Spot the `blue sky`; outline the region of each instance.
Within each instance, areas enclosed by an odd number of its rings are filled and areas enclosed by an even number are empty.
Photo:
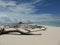
[[[60,14],[60,0],[0,0],[0,16],[1,19],[0,20],[2,23],[3,22],[5,21],[2,21],[1,20],[3,20],[1,17],[4,17],[4,19],[6,21],[5,19],[8,19],[13,22],[15,21],[19,21],[17,22],[21,21],[25,21],[29,22],[27,21],[35,22],[48,21],[60,21],[60,16],[59,18]]]

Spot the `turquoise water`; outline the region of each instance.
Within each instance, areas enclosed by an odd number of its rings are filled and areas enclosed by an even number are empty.
[[[60,27],[60,21],[44,21],[40,22],[31,22],[31,24],[43,25],[52,26],[56,26]],[[2,24],[1,22],[0,25],[5,25],[14,24],[18,24],[16,23],[6,23],[8,24],[4,23]],[[29,24],[30,24],[30,23],[29,22]]]
[[[48,22],[37,22],[34,24],[43,25],[52,26],[56,26],[60,27],[60,22],[56,21],[50,21]]]

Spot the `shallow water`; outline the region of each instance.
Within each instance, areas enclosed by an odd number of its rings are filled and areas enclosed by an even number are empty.
[[[35,24],[40,25],[44,25],[51,26],[55,26],[60,27],[60,21],[44,21],[40,22],[32,22],[28,24],[34,24],[37,25]],[[11,24],[9,25],[17,24],[19,23],[0,23],[0,27],[2,25],[8,25]]]

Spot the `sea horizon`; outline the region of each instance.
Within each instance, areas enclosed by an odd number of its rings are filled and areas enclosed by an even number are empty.
[[[53,26],[60,27],[60,22],[56,21],[51,21],[45,22],[46,21],[42,22],[29,22],[31,23],[27,22],[23,22],[29,24],[41,25],[49,26]],[[0,26],[5,25],[10,25],[19,24],[17,23],[0,23]]]

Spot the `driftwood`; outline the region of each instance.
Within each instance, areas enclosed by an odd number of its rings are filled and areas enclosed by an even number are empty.
[[[17,25],[13,25],[14,26],[10,25],[8,26],[9,27],[8,29],[10,28],[13,28],[17,30],[13,30],[13,29],[10,30],[5,30],[6,29],[6,27],[0,29],[0,35],[2,35],[2,34],[10,34],[11,32],[17,32],[20,33],[21,35],[41,35],[41,33],[40,34],[38,33],[38,34],[34,34],[33,32],[37,32],[37,31],[45,31],[46,30],[46,27],[43,26],[38,26],[39,25],[17,24]],[[35,28],[39,28],[39,30]],[[34,31],[34,29],[36,29],[35,31]],[[19,30],[18,28],[20,28]],[[22,31],[22,29],[24,30]],[[21,29],[21,28],[23,28]],[[26,32],[26,31],[28,31]],[[21,23],[21,22],[20,22]],[[33,31],[32,30],[33,30]],[[25,32],[24,31],[25,31]]]
[[[40,34],[36,34],[30,33],[32,31],[28,30],[27,31],[29,32],[26,33],[17,29],[18,30],[11,30],[5,31],[4,27],[3,29],[0,30],[0,35],[5,34],[10,34],[12,32],[17,32],[21,34],[22,35],[41,35],[41,32]]]

